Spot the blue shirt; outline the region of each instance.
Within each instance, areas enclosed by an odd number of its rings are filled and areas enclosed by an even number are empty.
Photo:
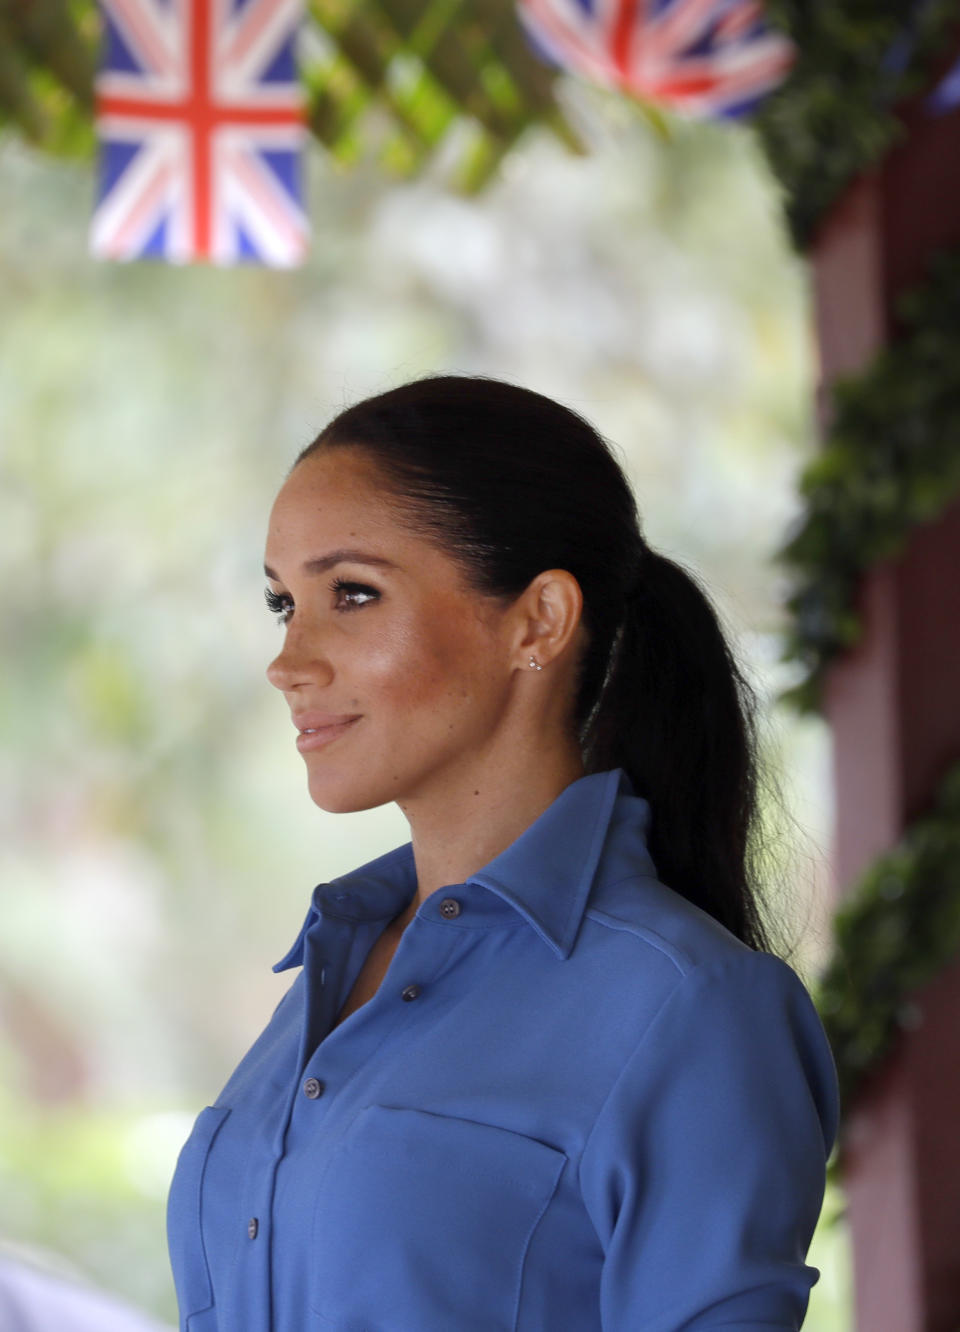
[[[270,1021],[211,1106],[201,1112],[180,1156],[169,1199],[168,1233],[183,1330],[206,1332],[670,1332],[723,1328],[800,1329],[819,1269],[804,1262],[820,1211],[839,1109],[836,1069],[817,1011],[797,973],[782,959],[750,949],[705,913],[659,881],[645,843],[651,808],[617,767],[576,779],[512,844],[467,881],[433,891],[410,920],[375,997],[333,1027],[373,941],[416,894],[416,870],[410,842],[317,889],[300,936],[276,969],[301,968]]]

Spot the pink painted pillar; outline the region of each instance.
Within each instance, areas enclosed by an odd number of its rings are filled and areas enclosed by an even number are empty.
[[[829,670],[824,705],[832,733],[836,815],[833,867],[836,896],[840,901],[871,862],[898,841],[907,825],[929,806],[940,778],[960,756],[960,505],[958,500],[940,519],[914,532],[905,553],[868,571],[857,593],[865,631],[861,642]],[[846,1108],[845,1188],[852,1239],[857,1332],[957,1332],[960,1327],[960,958],[917,995],[920,1018]],[[856,182],[825,221],[812,253],[821,371],[819,394],[822,421],[826,422],[829,383],[837,376],[858,371],[892,335],[896,294],[921,276],[929,255],[941,247],[960,244],[960,111],[933,121],[917,103],[903,112],[910,136],[889,155],[880,170]]]

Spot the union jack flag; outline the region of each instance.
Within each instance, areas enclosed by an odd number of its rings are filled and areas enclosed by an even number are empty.
[[[296,68],[294,44],[302,0],[101,0],[104,29],[102,61],[96,84],[96,120],[100,140],[98,197],[90,233],[90,249],[98,257],[120,260],[154,257],[177,263],[199,260],[223,264],[254,262],[283,267],[298,264],[306,251],[309,229],[303,205],[301,151],[304,135],[302,94]]]
[[[601,83],[690,115],[702,117],[734,117],[748,111],[780,83],[797,55],[791,40],[767,27],[759,0],[518,0],[518,14],[534,47],[550,61]]]

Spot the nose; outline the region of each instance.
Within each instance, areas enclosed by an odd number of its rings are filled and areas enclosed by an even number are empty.
[[[266,676],[269,682],[280,691],[286,693],[302,685],[312,685],[329,683],[333,673],[328,659],[310,648],[302,633],[297,633],[292,626],[287,629],[283,647],[266,669]]]

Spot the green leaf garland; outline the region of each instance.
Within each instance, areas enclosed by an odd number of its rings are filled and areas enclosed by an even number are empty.
[[[873,863],[834,914],[835,945],[833,955],[814,990],[814,997],[832,1048],[838,1071],[842,1112],[846,1111],[867,1074],[886,1056],[901,1033],[918,1027],[923,1012],[912,996],[957,957],[960,946],[960,762],[943,777],[931,810],[913,822],[896,846]],[[843,1166],[842,1142],[830,1165],[836,1179]]]
[[[859,640],[863,628],[855,605],[858,583],[871,565],[902,553],[917,525],[935,520],[960,493],[960,251],[947,251],[936,257],[923,284],[905,294],[898,305],[901,334],[861,375],[838,381],[833,390],[834,419],[821,452],[806,466],[798,485],[807,503],[799,526],[773,557],[791,571],[793,590],[786,602],[792,614],[781,659],[801,662],[806,676],[779,698],[802,713],[821,710],[823,681],[830,663]]]
[[[761,104],[751,121],[759,133],[774,172],[784,186],[787,221],[796,246],[802,250],[809,247],[818,224],[851,180],[879,163],[887,151],[904,136],[904,126],[895,113],[897,105],[928,86],[934,64],[960,37],[960,17],[955,0],[767,0],[766,13],[772,22],[786,31],[798,47],[797,59],[785,82]]]

